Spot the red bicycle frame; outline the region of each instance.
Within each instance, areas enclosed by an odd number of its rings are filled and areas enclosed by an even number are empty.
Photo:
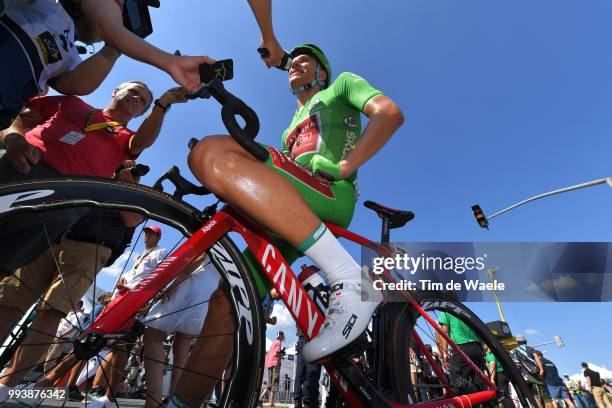
[[[244,239],[280,296],[299,328],[309,339],[317,335],[324,320],[324,315],[308,295],[291,269],[276,247],[270,242],[265,231],[251,222],[231,206],[226,206],[218,212],[133,289],[124,293],[120,292],[83,334],[90,332],[106,334],[130,330],[137,312],[186,268],[193,264],[220,238],[230,232],[239,233]],[[364,407],[375,402],[394,407],[435,408],[461,408],[488,401],[496,395],[496,388],[489,380],[445,333],[441,329],[438,325],[420,306],[408,292],[402,292],[408,301],[489,386],[487,390],[459,396],[451,396],[447,388],[444,399],[416,404],[402,404],[383,400],[351,361],[341,365],[336,361],[324,363],[325,368],[350,407]],[[381,256],[390,255],[390,248],[376,243],[333,224],[326,224],[332,233],[372,249]],[[434,369],[440,381],[446,384],[444,375],[415,331],[411,335]],[[381,276],[390,281],[394,280],[387,271]],[[133,316],[127,321],[124,316]],[[364,400],[372,402],[365,405]]]

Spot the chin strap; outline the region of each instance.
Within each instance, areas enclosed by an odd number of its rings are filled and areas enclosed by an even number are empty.
[[[325,81],[321,80],[320,78],[320,74],[321,68],[320,64],[317,64],[315,80],[312,81],[304,85],[297,88],[293,88],[292,87],[291,92],[293,95],[297,95],[305,91],[312,89],[315,86],[320,84],[321,88],[325,87]]]

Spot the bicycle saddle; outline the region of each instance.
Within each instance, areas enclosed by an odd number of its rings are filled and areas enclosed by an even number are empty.
[[[364,202],[364,206],[375,211],[380,218],[387,221],[390,229],[402,227],[408,222],[414,219],[415,215],[413,212],[394,209],[387,207],[369,200]]]

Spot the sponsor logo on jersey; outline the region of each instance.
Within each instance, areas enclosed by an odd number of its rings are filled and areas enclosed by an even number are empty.
[[[348,116],[344,118],[344,124],[351,128],[356,128],[358,127],[358,123],[357,122],[353,116]]]
[[[36,41],[41,51],[43,58],[44,65],[48,65],[62,60],[60,49],[53,35],[50,32],[46,31],[41,34],[35,38]]]
[[[304,119],[295,126],[287,136],[285,144],[291,153],[291,157],[294,159],[304,154],[318,152],[320,148],[320,141],[321,137],[320,132],[320,117],[318,113],[314,113]]]
[[[357,141],[357,136],[356,132],[349,130],[346,131],[345,140],[345,144],[343,148],[342,154],[342,158],[345,158],[348,153],[354,149]]]

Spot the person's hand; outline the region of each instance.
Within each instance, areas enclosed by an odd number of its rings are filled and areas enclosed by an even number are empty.
[[[187,101],[187,98],[185,94],[185,90],[181,87],[176,87],[168,90],[158,99],[162,105],[167,107],[175,103],[183,103]]]
[[[41,160],[41,154],[40,150],[30,144],[24,137],[24,136],[18,133],[10,133],[5,136],[4,141],[6,146],[7,156],[12,166],[18,171],[25,174],[29,173],[31,169],[31,166],[35,165]]]
[[[202,83],[200,79],[199,68],[200,64],[214,64],[216,61],[206,56],[172,56],[172,57],[164,70],[180,85],[188,92],[193,92],[197,91]]]
[[[121,277],[118,281],[116,286],[118,290],[121,290],[127,287],[125,285],[126,283],[126,279],[123,277]]]
[[[541,369],[539,371],[539,377],[543,378],[544,376],[544,371],[545,370]]]
[[[268,68],[274,67],[280,65],[283,58],[286,53],[285,51],[275,38],[271,40],[266,41],[262,39],[260,43],[260,47],[268,49],[269,53],[268,57],[261,57],[264,62]]]
[[[134,177],[132,177],[131,173],[131,169],[134,166],[128,167],[121,169],[117,175],[117,179],[123,181],[132,183],[135,182]]]

